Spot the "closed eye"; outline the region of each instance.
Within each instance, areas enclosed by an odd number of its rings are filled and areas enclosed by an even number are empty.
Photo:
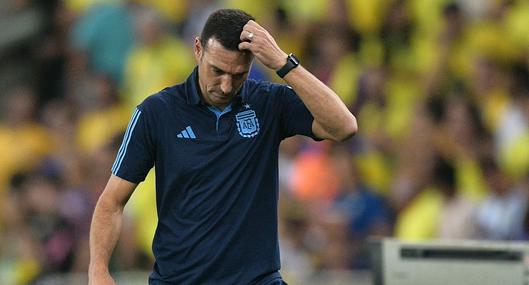
[[[228,72],[225,71],[215,66],[213,66],[212,69],[213,73],[217,76],[221,76],[228,73]],[[229,73],[232,77],[235,80],[239,80],[243,78],[248,72],[242,72],[240,73],[234,73],[236,74]]]
[[[218,68],[214,67],[213,66],[213,71],[215,75],[223,75],[224,73],[224,71]]]

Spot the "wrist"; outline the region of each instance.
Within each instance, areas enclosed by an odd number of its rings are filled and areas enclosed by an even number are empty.
[[[108,266],[107,266],[103,264],[90,264],[89,267],[88,271],[89,275],[110,274],[109,273],[109,271]]]
[[[287,54],[283,52],[282,56],[277,59],[275,64],[273,65],[272,69],[277,72],[280,69],[284,66],[287,62],[288,55]]]
[[[276,70],[276,73],[279,77],[283,78],[293,69],[294,69],[299,66],[300,63],[298,58],[292,53],[291,53],[286,57],[286,61],[283,66]]]

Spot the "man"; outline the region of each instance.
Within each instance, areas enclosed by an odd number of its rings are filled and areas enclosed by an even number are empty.
[[[289,56],[278,47],[272,36],[249,15],[239,10],[222,9],[210,15],[199,38],[195,39],[194,50],[197,66],[186,82],[163,90],[145,100],[134,112],[112,170],[112,175],[96,206],[90,236],[91,259],[89,273],[90,284],[114,284],[108,270],[108,263],[120,232],[123,208],[138,183],[144,179],[150,168],[156,165],[156,184],[158,223],[153,243],[153,250],[156,260],[149,280],[150,284],[284,284],[278,272],[280,267],[277,232],[278,164],[278,148],[282,139],[298,134],[320,139],[344,140],[352,136],[357,130],[356,120],[336,94],[301,66],[293,56]],[[246,80],[254,57],[267,67],[276,71],[290,86]]]

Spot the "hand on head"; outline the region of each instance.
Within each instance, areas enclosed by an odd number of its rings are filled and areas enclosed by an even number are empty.
[[[266,29],[265,29],[256,22],[251,20],[244,26],[240,36],[241,42],[238,47],[242,51],[246,50],[251,52],[259,61],[270,69],[277,70],[283,66],[286,62],[287,55],[277,44],[275,40]]]

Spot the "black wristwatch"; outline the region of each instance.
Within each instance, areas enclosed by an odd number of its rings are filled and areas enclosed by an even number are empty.
[[[278,70],[276,72],[277,75],[282,78],[289,72],[293,69],[297,67],[300,63],[298,58],[292,53],[290,53],[287,58],[287,61],[285,65],[283,66]]]

